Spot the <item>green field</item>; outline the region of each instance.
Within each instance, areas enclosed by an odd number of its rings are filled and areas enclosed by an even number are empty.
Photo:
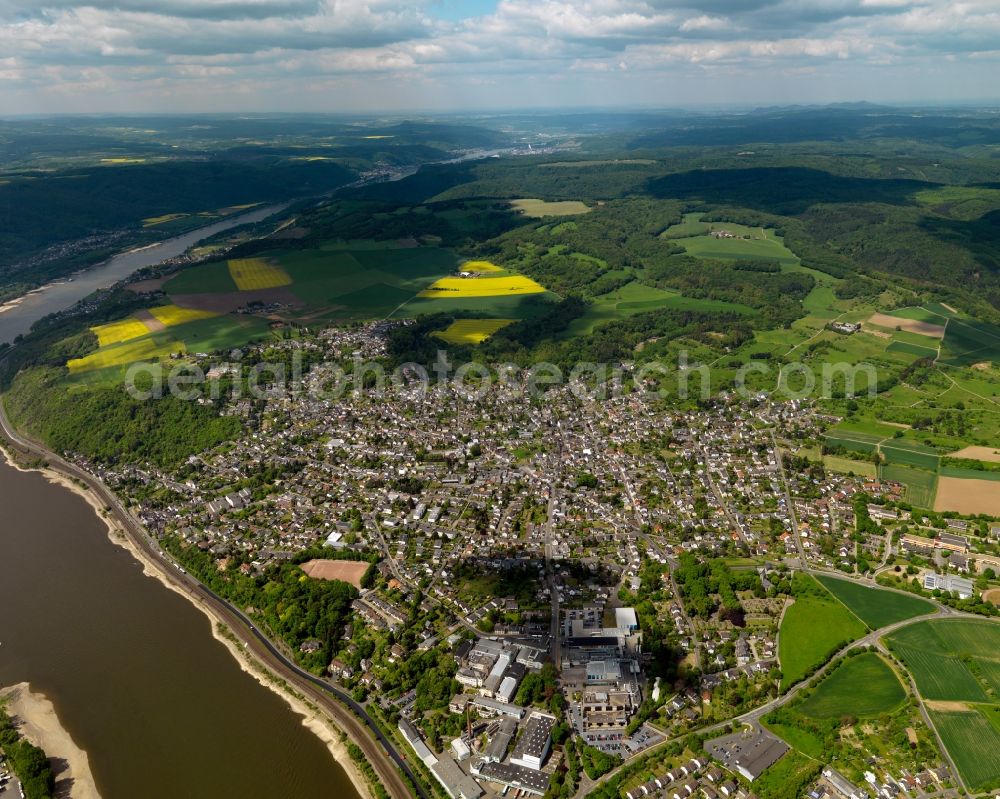
[[[947,749],[969,789],[974,792],[983,792],[1000,786],[1000,732],[986,715],[974,710],[964,711],[953,711],[931,710],[930,715]]]
[[[936,473],[939,463],[940,457],[932,448],[901,439],[893,439],[879,444],[879,449],[887,463],[894,465],[909,466],[930,471]]]
[[[913,343],[894,340],[887,346],[887,351],[894,352],[899,352],[917,356],[919,358],[935,358],[938,354],[937,349],[914,344]]]
[[[763,231],[759,228],[749,228],[729,223],[712,223],[712,228],[718,230],[727,230],[745,238],[720,238],[710,235],[699,235],[675,240],[690,254],[697,257],[724,260],[759,260],[776,261],[782,264],[796,264],[800,261],[784,244],[783,239],[770,230]]]
[[[579,335],[589,333],[596,327],[607,322],[625,318],[649,311],[667,308],[683,310],[734,312],[744,314],[754,314],[753,309],[744,305],[717,300],[709,300],[686,297],[676,292],[657,288],[634,281],[614,291],[594,298],[584,315],[573,322],[567,330],[567,335]]]
[[[874,479],[877,475],[877,469],[875,464],[869,461],[863,461],[829,455],[822,457],[824,468],[830,471],[846,474],[853,473],[862,476]]]
[[[870,454],[876,452],[878,445],[877,441],[870,441],[858,439],[849,434],[842,435],[829,435],[825,436],[826,443],[831,446],[839,446],[850,452],[854,452]]]
[[[927,700],[983,703],[991,700],[986,690],[992,692],[994,702],[997,697],[996,681],[1000,672],[1000,623],[974,620],[930,620],[917,623],[893,633],[888,639],[890,646],[911,673],[922,696]],[[983,675],[978,680],[970,666]]]
[[[929,509],[933,508],[937,485],[937,473],[925,470],[896,464],[888,463],[879,466],[879,478],[900,483],[906,486],[906,501],[916,506]]]
[[[935,612],[935,607],[932,603],[917,597],[877,588],[869,587],[850,581],[819,574],[816,579],[866,624],[874,630],[906,619]]]
[[[692,237],[707,234],[710,229],[709,225],[700,221],[704,213],[684,213],[683,222],[671,226],[661,234],[661,237],[666,239]]]
[[[860,718],[873,718],[898,709],[906,699],[906,693],[896,674],[879,655],[872,652],[845,659],[795,708],[804,715],[819,719],[834,718],[850,715]]]
[[[942,466],[939,471],[940,476],[947,477],[953,477],[961,479],[972,479],[1000,481],[1000,471],[975,470],[949,466]]]
[[[272,336],[267,320],[247,315],[225,315],[174,325],[167,331],[152,333],[130,341],[99,348],[80,361],[69,362],[69,385],[75,388],[87,386],[111,386],[123,383],[130,364],[145,361],[163,360],[178,353],[197,354],[227,351]]]
[[[550,292],[540,294],[528,294],[509,296],[498,296],[476,297],[472,296],[437,298],[416,297],[405,302],[390,316],[397,318],[403,318],[442,312],[447,313],[467,312],[494,318],[521,319],[533,318],[546,311],[554,302],[558,301],[558,296]]]
[[[230,274],[228,264],[225,260],[199,265],[185,269],[165,283],[163,289],[168,295],[210,293],[221,293],[237,291],[237,287]]]
[[[863,623],[828,593],[811,577],[800,575],[802,583],[810,593],[797,593],[794,603],[785,611],[779,632],[779,660],[782,671],[782,690],[804,678],[841,647],[865,634],[866,629]]]
[[[947,318],[939,313],[928,309],[924,307],[907,307],[889,311],[885,311],[886,315],[903,319],[908,319],[925,322],[936,325],[943,325],[947,322]]]
[[[953,316],[948,323],[942,348],[941,362],[949,365],[966,366],[981,362],[1000,360],[1000,327],[981,321],[965,318],[960,319]]]
[[[312,319],[318,314],[323,319],[352,319],[385,316],[426,288],[437,279],[453,273],[459,261],[450,250],[434,247],[369,247],[347,244],[340,246],[323,246],[311,249],[267,252],[267,259],[286,271],[292,282],[287,288],[301,303],[300,311]],[[227,293],[238,290],[229,273],[226,261],[197,266],[183,271],[165,284],[164,289],[170,295]]]

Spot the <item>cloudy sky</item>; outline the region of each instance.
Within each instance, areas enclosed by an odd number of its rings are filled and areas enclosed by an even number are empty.
[[[71,111],[389,111],[591,106],[675,106],[868,100],[905,102],[1000,100],[1000,0],[99,0],[0,0],[0,115]]]

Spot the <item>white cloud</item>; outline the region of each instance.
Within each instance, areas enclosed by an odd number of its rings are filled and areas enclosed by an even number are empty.
[[[146,92],[159,96],[187,86],[224,96],[227,89],[255,99],[261,109],[298,91],[347,91],[349,76],[358,76],[350,91],[383,75],[447,96],[450,87],[490,85],[515,97],[518,90],[540,95],[567,76],[606,93],[598,99],[614,101],[643,92],[645,81],[675,78],[677,69],[736,69],[757,77],[762,99],[777,99],[765,87],[778,67],[789,80],[824,82],[840,63],[876,82],[881,68],[922,70],[950,55],[967,68],[971,83],[996,88],[996,42],[1000,40],[1000,10],[996,0],[571,0],[499,0],[494,12],[459,21],[434,17],[439,0],[116,0],[114,7],[71,0],[0,0],[0,101],[12,97],[22,102],[39,87],[64,94],[69,86],[81,96],[112,92]],[[552,95],[553,103],[567,100],[561,89]],[[733,92],[731,100],[747,99],[744,92]],[[393,92],[386,92],[387,103],[399,100]]]

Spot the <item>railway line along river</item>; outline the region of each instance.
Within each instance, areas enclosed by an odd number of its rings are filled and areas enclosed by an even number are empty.
[[[0,457],[0,638],[0,687],[25,683],[52,702],[60,723],[86,755],[99,793],[105,799],[252,798],[341,796],[356,799],[360,795],[327,746],[286,702],[247,673],[214,634],[208,617],[182,596],[149,577],[133,554],[110,540],[107,526],[83,497],[37,472],[21,472]],[[174,254],[171,248],[130,253],[102,267],[104,278],[88,275],[46,289],[0,315],[0,341],[9,341],[45,314],[64,309],[93,290]],[[180,251],[219,228],[213,226],[187,235]],[[44,296],[45,306],[30,301]]]

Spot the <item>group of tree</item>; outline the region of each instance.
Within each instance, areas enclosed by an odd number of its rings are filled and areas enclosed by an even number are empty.
[[[20,782],[26,799],[51,799],[55,786],[54,774],[45,752],[22,737],[4,706],[0,705],[0,746],[12,770]]]

